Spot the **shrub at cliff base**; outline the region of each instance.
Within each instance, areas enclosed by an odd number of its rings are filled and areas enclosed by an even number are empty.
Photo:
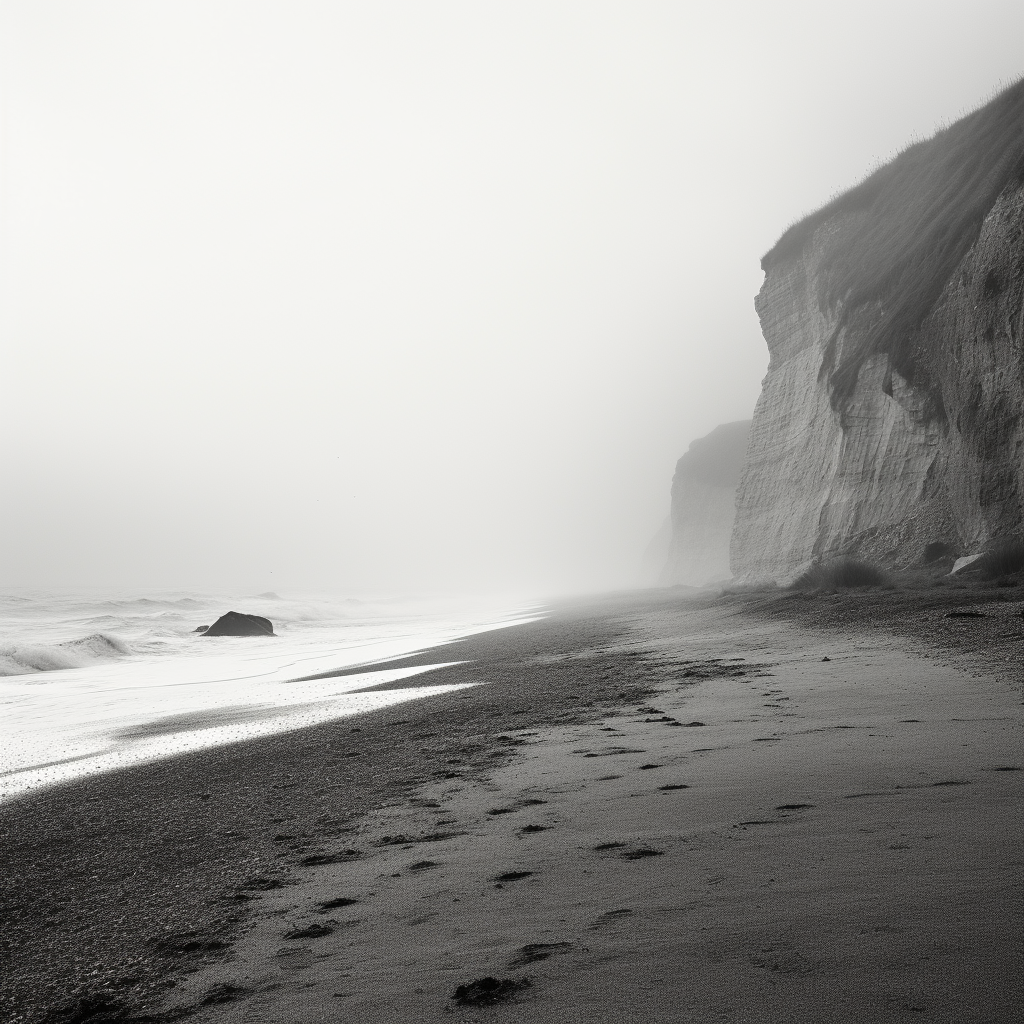
[[[995,542],[982,556],[975,564],[982,577],[989,580],[1003,577],[1020,572],[1024,567],[1024,540],[1017,538],[1006,538]]]
[[[792,588],[798,590],[833,590],[882,585],[885,581],[885,576],[879,569],[865,562],[848,558],[813,565],[792,583]]]

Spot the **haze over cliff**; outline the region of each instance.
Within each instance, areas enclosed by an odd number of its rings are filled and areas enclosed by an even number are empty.
[[[747,445],[750,420],[721,424],[707,435],[692,442],[687,451],[678,461],[672,483],[671,502],[671,540],[662,576],[663,583],[700,586],[730,578],[729,548],[735,513],[735,499]]]
[[[755,303],[771,359],[754,415],[746,466],[739,487],[731,551],[732,570],[740,579],[785,578],[816,560],[851,553],[892,567],[912,564],[928,543],[945,542],[961,554],[1021,529],[1024,491],[1024,354],[1024,80],[926,141],[911,146],[852,189],[789,229],[761,261],[766,277]]]

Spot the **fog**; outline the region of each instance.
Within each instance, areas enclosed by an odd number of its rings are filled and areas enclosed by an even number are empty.
[[[692,439],[751,413],[768,360],[752,301],[762,281],[759,259],[786,227],[910,143],[973,108],[1019,74],[1024,12],[1017,2],[699,5],[677,2],[216,2],[6,2],[2,12],[0,586],[316,590],[351,593],[504,588],[541,594],[636,583],[643,549],[667,515],[673,465]]]

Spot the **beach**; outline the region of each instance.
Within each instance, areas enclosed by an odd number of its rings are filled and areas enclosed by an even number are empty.
[[[480,634],[393,665],[459,663],[430,672],[431,684],[477,684],[317,726],[136,766],[26,795],[0,808],[3,919],[0,1015],[13,1021],[678,1021],[1014,1020],[1021,1004],[1024,757],[1020,649],[1024,626],[1017,589],[964,584],[812,596],[776,593],[692,597],[672,590],[618,595],[556,607],[546,619]]]

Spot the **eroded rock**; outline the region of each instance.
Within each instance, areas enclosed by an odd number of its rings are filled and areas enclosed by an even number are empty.
[[[264,617],[230,611],[218,619],[201,634],[206,637],[224,637],[271,636],[275,635],[272,622]]]

